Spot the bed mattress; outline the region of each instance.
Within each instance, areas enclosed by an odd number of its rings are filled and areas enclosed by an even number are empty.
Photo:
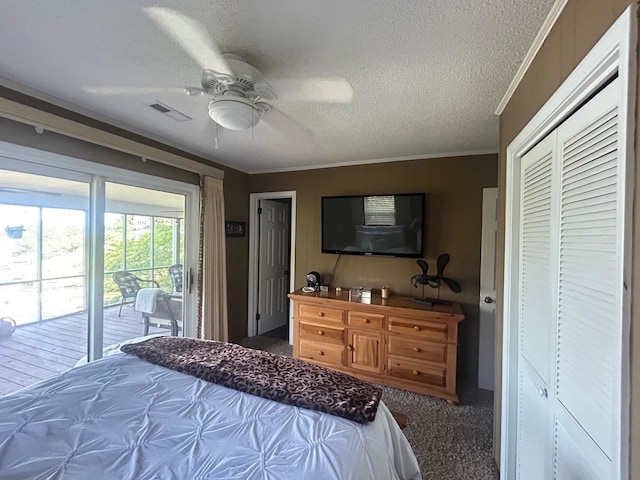
[[[364,425],[332,415],[282,404],[214,384],[120,353],[73,369],[60,376],[0,399],[0,479],[11,479],[277,479],[349,479],[420,479],[418,463],[406,439],[383,402],[379,406],[375,421]]]

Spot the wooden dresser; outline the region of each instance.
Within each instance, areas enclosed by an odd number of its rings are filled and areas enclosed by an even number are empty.
[[[334,291],[307,293],[298,290],[288,295],[294,306],[294,331],[293,356],[356,376],[365,380],[439,397],[458,404],[456,389],[456,370],[458,323],[465,318],[458,303],[448,306],[428,306],[415,302],[410,297],[392,296],[386,300],[374,294],[369,303],[349,300],[348,290],[344,290],[337,296]]]

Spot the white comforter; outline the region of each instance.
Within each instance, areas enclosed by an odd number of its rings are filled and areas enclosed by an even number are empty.
[[[323,479],[367,480],[376,479],[420,479],[418,463],[407,441],[385,405],[381,401],[375,422],[364,425],[330,415],[285,405],[206,382],[190,376],[147,363],[133,356],[118,354],[71,370],[58,377],[0,399],[0,479],[15,479],[212,479]]]

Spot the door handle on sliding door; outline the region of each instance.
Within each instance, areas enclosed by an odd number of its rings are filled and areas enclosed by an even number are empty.
[[[187,290],[190,295],[192,293],[193,279],[193,270],[192,268],[188,268],[186,272],[186,278],[185,278]]]

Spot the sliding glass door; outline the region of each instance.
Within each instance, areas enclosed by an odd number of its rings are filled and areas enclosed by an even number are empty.
[[[92,164],[80,160],[41,153],[45,159],[38,163],[3,157],[0,143],[0,157],[3,167],[0,171],[0,396],[51,377],[72,367],[78,362],[102,358],[104,348],[142,335],[195,335],[195,303],[197,292],[183,280],[189,279],[197,261],[197,235],[188,235],[197,230],[199,187]],[[136,305],[139,292],[159,303]],[[46,162],[74,167],[78,170],[51,166]]]

